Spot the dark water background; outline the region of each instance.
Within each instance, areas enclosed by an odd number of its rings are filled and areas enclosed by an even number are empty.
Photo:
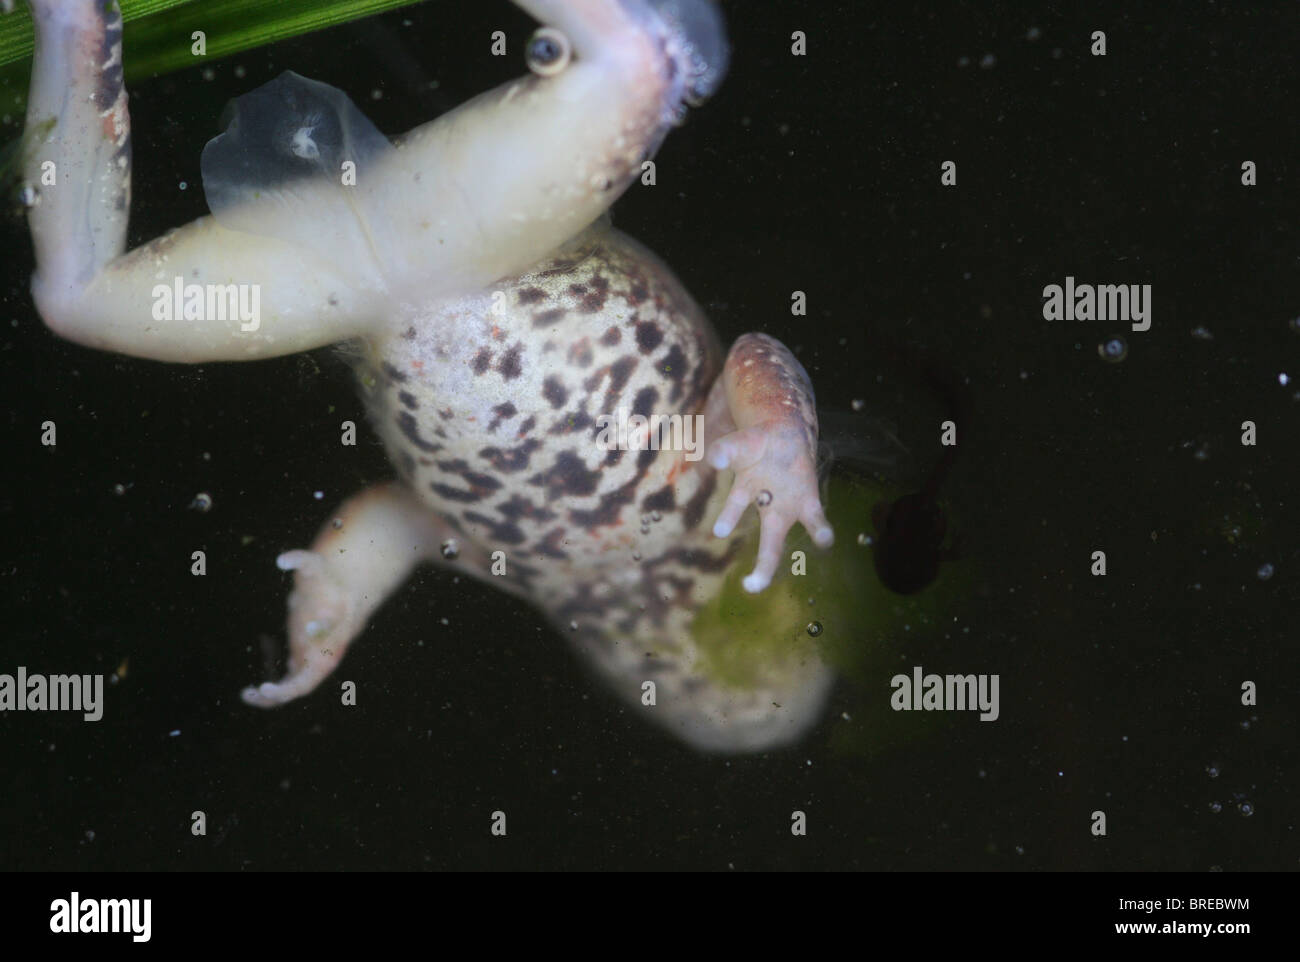
[[[912,635],[897,668],[1001,674],[1002,718],[903,716],[876,737],[842,718],[889,697],[888,674],[839,688],[822,724],[800,747],[730,761],[699,756],[645,725],[594,682],[537,613],[486,588],[424,570],[377,615],[346,663],[368,696],[346,713],[325,692],[270,714],[243,707],[239,688],[265,677],[262,635],[280,642],[288,580],[272,564],[278,551],[306,545],[335,504],[391,473],[376,442],[338,453],[337,422],[364,419],[346,369],[330,350],[247,365],[172,366],[91,352],[57,340],[40,325],[27,292],[32,257],[22,221],[5,222],[0,287],[0,385],[5,408],[1,670],[108,672],[130,659],[97,724],[69,714],[0,714],[0,866],[25,869],[520,868],[1297,869],[1297,441],[1300,436],[1300,256],[1295,4],[1104,5],[1082,16],[1058,6],[729,3],[734,67],[717,97],[670,136],[658,159],[658,187],[632,190],[615,208],[615,223],[663,255],[710,314],[725,341],[761,329],[792,345],[813,376],[821,405],[847,412],[856,397],[901,423],[922,463],[937,450],[916,422],[933,423],[936,401],[888,344],[924,349],[967,381],[974,409],[946,495],[967,556],[961,598]],[[197,163],[226,101],[288,69],[344,88],[384,132],[401,132],[520,72],[529,19],[503,2],[437,2],[272,47],[131,87],[136,183],[131,246],[206,212]],[[1083,282],[1153,284],[1154,325],[1144,334],[1115,323],[1043,321],[1041,289],[1069,275]],[[1129,342],[1123,363],[1102,362],[1096,345],[1117,333]],[[489,35],[507,30],[513,56],[490,58]],[[958,188],[937,186],[941,161],[958,162]],[[509,839],[488,835],[492,810],[508,812]],[[1107,30],[1108,56],[1088,56],[1090,30]],[[43,420],[58,421],[58,449],[38,445]],[[790,316],[790,291],[808,292],[809,317]],[[190,577],[188,555],[206,549],[209,576]],[[808,837],[790,837],[791,810],[809,813]],[[190,812],[208,814],[209,837],[190,837]],[[1089,576],[1091,552],[1107,551],[1109,576]],[[808,57],[789,56],[794,29],[808,32]],[[1109,837],[1089,835],[1092,811],[1106,811]],[[1245,679],[1259,684],[1259,706],[1239,705]],[[1239,185],[1245,159],[1257,162],[1259,187]],[[1259,425],[1256,448],[1237,442],[1245,419]],[[208,514],[186,509],[199,491],[215,499]]]

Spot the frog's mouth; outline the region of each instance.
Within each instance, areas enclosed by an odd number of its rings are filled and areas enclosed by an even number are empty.
[[[729,60],[729,49],[726,38],[725,26],[720,9],[713,0],[644,0],[658,20],[663,38],[664,48],[675,73],[673,80],[679,101],[694,106],[701,104],[716,90],[725,75]]]

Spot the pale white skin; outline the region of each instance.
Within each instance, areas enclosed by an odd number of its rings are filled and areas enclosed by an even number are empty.
[[[120,19],[99,0],[31,0],[38,35],[28,112],[27,181],[38,186],[52,161],[58,184],[41,186],[29,218],[38,266],[31,285],[37,309],[52,332],[89,347],[145,358],[190,363],[271,357],[369,335],[412,305],[438,305],[519,276],[593,223],[634,179],[666,133],[691,81],[692,60],[650,0],[513,0],[572,46],[568,65],[501,86],[404,135],[358,171],[358,193],[341,195],[337,177],[295,182],[290,193],[270,189],[214,216],[202,217],[130,252],[124,252],[130,190],[129,120],[121,75]],[[377,606],[423,561],[443,561],[439,548],[452,534],[419,497],[398,482],[364,490],[339,507],[310,550],[288,551],[276,563],[296,573],[288,621],[290,660],[287,677],[245,690],[245,702],[269,708],[309,693],[332,671]],[[745,590],[764,592],[778,569],[787,532],[798,522],[824,547],[833,539],[818,496],[811,390],[790,385],[791,358],[777,342],[750,338],[727,361],[704,406],[708,463],[732,474],[732,487],[712,532],[725,539],[762,492],[760,549]],[[180,276],[188,283],[259,285],[261,325],[245,332],[238,321],[154,320],[154,287]],[[705,748],[749,750],[788,739],[785,734],[683,736]],[[464,545],[454,566],[481,576],[490,565],[488,545]],[[829,674],[809,683],[806,714],[816,716]]]

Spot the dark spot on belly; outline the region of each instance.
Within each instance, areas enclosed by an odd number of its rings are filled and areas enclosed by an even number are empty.
[[[647,301],[650,296],[649,288],[642,280],[637,279],[632,281],[628,289],[627,298],[633,306],[639,306]]]
[[[615,346],[619,344],[621,340],[621,332],[617,326],[610,326],[604,333],[601,338],[601,344],[607,346]]]
[[[437,411],[438,416],[445,421],[453,420],[455,418],[455,414],[453,410],[449,408],[445,408]]]
[[[566,403],[569,393],[557,376],[549,375],[544,380],[542,392],[544,399],[554,408],[560,408]]]
[[[532,430],[536,424],[536,418],[533,416],[529,416],[526,420],[521,423],[517,432],[517,436],[522,438]]]
[[[524,532],[513,522],[499,522],[477,512],[466,511],[463,516],[466,522],[486,527],[489,531],[488,537],[492,542],[513,545],[521,544],[526,538]]]
[[[569,518],[576,524],[587,529],[614,524],[619,521],[622,510],[634,500],[637,481],[634,479],[622,485],[617,489],[602,496],[597,507],[591,510],[574,509],[569,512]]]
[[[403,405],[412,410],[418,410],[418,401],[413,395],[405,391],[398,392],[398,398]]]
[[[658,391],[652,387],[645,387],[638,391],[633,402],[632,413],[645,417],[649,417],[659,397]]]
[[[534,286],[519,290],[517,294],[517,303],[521,305],[529,305],[537,303],[543,300],[546,296],[545,291],[540,288]]]
[[[568,556],[559,546],[565,535],[565,528],[558,527],[553,529],[539,542],[535,545],[534,550],[537,554],[559,560],[567,560]]]
[[[532,324],[533,328],[541,328],[553,325],[565,317],[568,312],[562,308],[553,308],[533,314]]]
[[[595,424],[595,420],[582,409],[565,416],[554,424],[548,431],[548,435],[555,436],[570,434]]]
[[[698,526],[703,517],[707,505],[715,490],[717,482],[717,474],[710,469],[702,478],[696,491],[684,506],[682,519],[684,526],[688,531]]]
[[[441,497],[447,500],[471,503],[481,500],[480,496],[475,494],[471,491],[455,488],[435,482],[430,484],[430,489]]]
[[[513,448],[503,449],[495,447],[488,447],[479,451],[478,455],[488,461],[497,472],[513,473],[528,469],[532,453],[543,446],[542,442],[536,439],[528,439],[520,446]]]
[[[687,568],[704,572],[718,572],[724,570],[743,547],[743,541],[739,539],[732,541],[724,552],[716,556],[702,549],[676,548],[666,553],[658,562],[671,561]]]
[[[583,496],[593,494],[601,475],[599,471],[589,470],[574,451],[563,451],[556,458],[553,464],[545,471],[528,478],[529,484],[546,487],[548,499],[553,500],[562,496]]]
[[[604,403],[606,408],[612,410],[619,396],[625,387],[638,362],[636,356],[626,356],[605,367],[601,368],[584,382],[584,387],[588,392],[593,392],[608,372],[609,380]]]
[[[476,375],[481,375],[486,373],[490,367],[492,356],[491,351],[486,348],[480,348],[476,354],[472,362],[472,369]]]
[[[416,330],[414,326],[411,326],[401,335],[404,340],[413,340],[416,338],[417,334]]]
[[[422,451],[435,452],[441,450],[441,446],[428,442],[421,437],[418,428],[418,423],[414,416],[407,411],[398,411],[396,418],[396,423],[403,436],[412,444]]]
[[[642,502],[642,509],[646,511],[670,511],[675,509],[675,488],[670,484],[665,486],[658,491],[646,497]]]
[[[520,360],[522,352],[522,345],[518,342],[506,351],[498,364],[497,369],[504,379],[511,380],[519,376],[522,371]]]
[[[663,341],[663,332],[659,325],[652,321],[644,321],[636,324],[635,333],[638,347],[642,353],[649,353],[656,349]]]
[[[614,467],[620,463],[626,451],[616,448],[608,450],[604,462],[606,467]]]
[[[591,314],[599,313],[604,307],[608,297],[609,287],[609,280],[600,274],[591,279],[592,290],[582,297],[579,307],[582,313]]]
[[[513,417],[517,414],[517,410],[513,404],[509,402],[504,402],[493,407],[492,410],[495,416],[489,424],[487,429],[489,433],[495,431],[502,421]]]
[[[503,516],[512,521],[523,519],[539,522],[544,522],[554,520],[556,515],[548,509],[535,504],[520,494],[513,494],[510,499],[497,505],[497,509]]]
[[[398,383],[407,383],[408,377],[387,362],[383,362],[381,366],[382,372],[390,381]]]
[[[592,362],[593,356],[588,338],[583,338],[570,346],[568,353],[568,359],[570,363],[584,368],[589,366]]]
[[[577,297],[583,296],[587,293],[588,289],[586,285],[574,283],[570,285],[568,289],[569,293]]]
[[[683,390],[684,382],[687,372],[687,358],[679,345],[674,344],[667,353],[655,365],[664,378],[672,382],[673,386],[670,396],[670,401],[674,403],[680,400]]]
[[[475,496],[475,500],[481,499],[502,486],[500,481],[491,475],[473,471],[467,462],[461,458],[437,462],[437,467],[441,470],[461,477],[469,487],[470,492]]]

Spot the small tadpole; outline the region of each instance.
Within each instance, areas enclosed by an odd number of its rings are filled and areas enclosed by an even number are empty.
[[[957,455],[956,445],[946,448],[920,489],[891,501],[881,501],[873,506],[872,517],[877,536],[871,541],[874,566],[881,583],[896,594],[909,595],[925,589],[937,579],[942,563],[960,558],[957,548],[944,545],[948,532],[948,519],[939,502],[940,492],[948,478]],[[947,417],[961,426],[963,437],[969,438],[969,406],[954,374],[933,363],[920,364],[922,378],[943,402]]]
[[[952,560],[953,556],[944,546],[948,526],[946,515],[937,502],[937,476],[933,474],[923,489],[903,496],[891,502],[881,501],[873,507],[872,516],[877,535],[872,544],[874,566],[882,584],[891,591],[905,595],[917,593],[930,585],[937,578],[942,561]]]

